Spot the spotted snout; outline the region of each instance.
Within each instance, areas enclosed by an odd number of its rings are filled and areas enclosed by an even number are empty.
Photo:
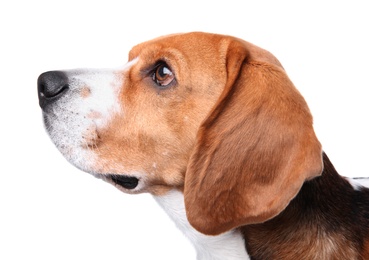
[[[115,114],[120,112],[120,108],[118,100],[119,91],[121,86],[121,80],[118,73],[113,70],[68,70],[66,71],[51,71],[43,73],[38,78],[37,85],[39,104],[42,109],[45,126],[47,131],[55,145],[66,158],[69,161],[77,167],[85,171],[95,174],[100,173],[98,170],[95,149],[99,143],[101,130],[105,128],[109,121]]]

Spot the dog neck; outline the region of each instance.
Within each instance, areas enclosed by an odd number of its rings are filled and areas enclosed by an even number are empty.
[[[156,200],[167,213],[171,219],[175,222],[177,226],[193,244],[196,250],[198,260],[222,260],[226,259],[231,260],[244,260],[249,258],[245,248],[245,243],[241,233],[236,230],[230,231],[217,236],[208,236],[201,233],[194,229],[187,220],[184,202],[184,197],[182,192],[175,190],[173,190],[163,196],[155,196]]]
[[[306,182],[302,187],[300,191],[283,212],[274,218],[262,223],[244,226],[240,228],[245,237],[248,253],[256,259],[365,259],[359,256],[361,248],[365,245],[365,237],[367,237],[368,218],[369,212],[364,205],[368,205],[369,199],[369,191],[362,186],[355,184],[340,176],[326,154],[323,154],[324,169],[321,176]]]

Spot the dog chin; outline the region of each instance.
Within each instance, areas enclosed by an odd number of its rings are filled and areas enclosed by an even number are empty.
[[[76,167],[81,170],[85,172],[90,173],[94,175],[98,173],[94,170],[94,166],[96,161],[96,157],[94,153],[88,150],[81,147],[82,148],[71,147],[61,146],[57,146],[58,149],[67,160],[69,162]]]
[[[77,168],[92,175],[97,178],[101,179],[111,184],[120,190],[125,193],[134,194],[141,193],[145,191],[145,175],[139,172],[119,173],[108,173],[106,168],[104,170],[104,165],[108,163],[104,162],[96,155],[93,150],[94,144],[88,145],[90,144],[85,143],[82,145],[77,145],[66,144],[61,142],[61,138],[58,138],[58,135],[51,136],[51,137],[51,138],[59,151],[67,160],[70,163]],[[114,166],[114,163],[110,164]]]
[[[83,171],[93,174],[95,174],[94,166],[96,161],[96,156],[85,144],[81,145],[76,144],[72,145],[68,142],[66,142],[66,137],[64,136],[59,138],[60,135],[56,135],[52,133],[48,133],[56,147],[66,160],[76,167]]]

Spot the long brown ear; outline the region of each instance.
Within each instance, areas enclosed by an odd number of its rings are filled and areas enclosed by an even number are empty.
[[[226,59],[228,78],[224,91],[208,117],[203,123],[198,133],[196,146],[190,160],[186,174],[184,192],[187,217],[192,226],[204,234],[216,235],[242,225],[263,222],[279,214],[297,194],[305,180],[320,175],[322,170],[322,155],[321,146],[315,135],[312,125],[312,117],[305,101],[289,79],[277,60],[270,54],[251,45],[252,51],[242,42],[235,41],[229,46]]]

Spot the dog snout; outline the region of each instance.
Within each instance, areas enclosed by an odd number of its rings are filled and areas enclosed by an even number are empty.
[[[44,73],[40,75],[37,82],[38,88],[39,105],[43,110],[50,104],[57,100],[61,97],[67,92],[69,88],[68,77],[64,72],[60,71],[50,71]]]

